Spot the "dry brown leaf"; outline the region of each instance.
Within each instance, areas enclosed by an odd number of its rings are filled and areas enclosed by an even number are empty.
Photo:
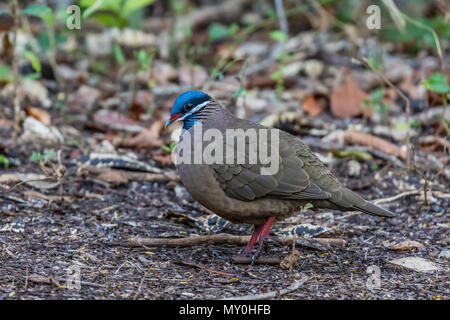
[[[97,179],[108,183],[120,184],[123,183],[125,184],[129,182],[125,174],[117,170],[108,170],[100,173],[97,177]]]
[[[419,257],[406,257],[402,258],[396,259],[389,261],[389,263],[397,265],[420,272],[432,272],[440,270],[439,266],[432,262],[423,258]]]
[[[362,113],[361,104],[364,99],[368,98],[368,96],[358,85],[350,75],[348,75],[343,83],[335,88],[332,93],[330,99],[331,111],[336,117],[345,118],[357,116]]]
[[[135,121],[126,116],[114,111],[106,110],[98,110],[94,115],[94,119],[95,121],[112,129],[118,130],[122,130],[130,132],[140,132],[143,128]]]
[[[164,144],[160,138],[160,132],[163,126],[163,121],[158,121],[153,123],[149,129],[145,129],[138,133],[135,137],[125,138],[120,142],[120,146],[128,147],[133,148],[143,148],[158,147]]]
[[[48,126],[51,125],[51,118],[50,114],[45,111],[41,109],[30,106],[25,107],[25,109],[27,115],[32,117],[44,124]]]
[[[102,93],[98,89],[91,87],[83,85],[73,94],[69,95],[67,103],[69,108],[74,111],[82,111],[87,109],[90,110],[98,102],[101,97]]]
[[[306,98],[303,103],[303,108],[311,117],[315,117],[321,113],[326,109],[326,107],[327,103],[324,96],[313,94],[309,94]]]
[[[208,75],[206,71],[202,68],[198,66],[185,66],[179,69],[179,78],[180,84],[189,86],[194,87],[199,87],[208,79]]]
[[[405,159],[406,157],[406,151],[402,150],[397,146],[385,140],[366,133],[353,131],[345,131],[344,136],[344,142],[348,144],[364,146],[370,147],[381,151],[388,154]]]
[[[406,240],[397,244],[389,246],[388,248],[392,250],[404,250],[419,249],[423,249],[424,247],[424,245],[419,242],[410,240]]]
[[[165,154],[154,154],[152,155],[152,159],[166,166],[169,166],[173,164],[171,154],[167,153]]]

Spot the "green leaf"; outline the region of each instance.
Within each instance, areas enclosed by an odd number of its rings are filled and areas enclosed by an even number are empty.
[[[45,23],[51,27],[55,26],[54,25],[54,21],[53,12],[51,8],[43,4],[33,4],[26,8],[26,9],[22,10],[22,13],[27,15],[36,16],[42,19]]]
[[[83,20],[87,19],[87,18],[93,14],[103,6],[105,5],[105,1],[103,0],[96,0],[95,2],[89,1],[82,1],[79,3],[83,6],[88,6],[88,8],[83,12],[82,17]]]
[[[123,2],[123,6],[121,12],[124,17],[129,17],[130,13],[136,10],[141,9],[153,3],[155,1],[153,0],[128,0]]]
[[[371,98],[373,102],[378,102],[382,101],[384,94],[384,89],[382,88],[378,88],[371,94]]]
[[[4,168],[8,168],[9,166],[9,159],[5,156],[0,154],[0,164],[3,164]]]
[[[122,50],[119,44],[115,43],[113,47],[113,50],[114,56],[118,64],[119,62],[120,66],[122,64],[125,62],[125,58]]]
[[[53,156],[54,152],[53,150],[49,150],[42,154],[35,152],[34,151],[30,157],[30,160],[36,162],[41,162],[45,160],[49,159]]]
[[[288,38],[286,34],[282,31],[280,30],[277,30],[270,32],[270,37],[275,40],[281,42],[286,42]]]
[[[445,75],[441,73],[435,73],[432,75],[422,83],[426,89],[430,90],[431,91],[444,94],[449,92],[450,91],[450,87],[447,81],[447,79]]]
[[[396,122],[395,129],[400,130],[404,130],[404,131],[408,130],[408,123],[406,122],[398,122],[397,124]]]
[[[23,52],[23,54],[25,58],[29,60],[30,61],[33,68],[37,73],[41,73],[41,65],[40,61],[38,57],[34,52],[27,50]]]
[[[12,82],[14,79],[13,73],[11,67],[7,65],[0,65],[0,81],[3,82]]]
[[[178,144],[177,142],[171,142],[169,146],[164,145],[163,148],[164,150],[168,152],[172,152],[173,150]]]
[[[247,90],[245,88],[241,87],[238,90],[233,93],[232,97],[236,98],[242,96],[246,96],[247,94]]]
[[[210,25],[208,30],[209,32],[209,39],[212,41],[220,40],[227,37],[228,35],[228,28],[222,24],[214,23]]]
[[[31,156],[30,155],[30,160],[34,162],[39,162],[44,160],[45,159],[44,156],[39,153],[33,152]]]

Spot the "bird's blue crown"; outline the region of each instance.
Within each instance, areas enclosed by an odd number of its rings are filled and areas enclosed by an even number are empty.
[[[185,122],[183,128],[188,129],[197,121],[195,114],[198,110],[194,109],[198,106],[212,99],[210,96],[200,91],[186,91],[178,96],[174,103],[172,108],[171,117],[167,123],[168,124],[179,121]]]

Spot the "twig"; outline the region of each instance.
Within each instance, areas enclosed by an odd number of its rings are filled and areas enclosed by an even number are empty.
[[[309,278],[307,276],[303,276],[301,279],[295,282],[289,287],[278,291],[274,291],[262,294],[250,295],[228,298],[227,298],[223,300],[261,300],[270,299],[284,295],[295,291],[301,287]]]
[[[411,163],[412,158],[412,154],[410,142],[410,126],[411,106],[410,101],[408,97],[399,89],[381,72],[373,67],[366,57],[362,57],[362,61],[374,72],[387,84],[393,89],[394,89],[399,96],[405,101],[406,107],[406,121],[407,125],[406,144],[407,149],[406,158],[406,165],[408,172],[412,168]]]
[[[146,238],[130,237],[127,242],[129,246],[133,247],[150,246],[167,246],[171,247],[184,246],[193,246],[203,244],[220,244],[241,245],[245,245],[249,240],[251,236],[239,236],[222,233],[220,234],[210,235],[189,237],[183,238]]]
[[[13,85],[13,94],[14,116],[14,123],[13,140],[17,141],[20,129],[19,122],[20,124],[20,110],[21,112],[19,97],[18,93],[19,79],[18,61],[17,56],[16,50],[17,46],[17,37],[19,21],[19,6],[17,0],[11,0],[11,11],[14,19],[13,34],[12,60],[14,80]]]
[[[233,256],[231,261],[235,264],[243,264],[247,265],[254,264],[277,265],[280,264],[281,260],[279,258],[275,257],[258,257],[256,261],[253,261],[253,257],[251,256]]]
[[[208,268],[200,264],[197,264],[193,262],[189,261],[183,261],[179,260],[181,261],[175,261],[174,264],[182,266],[184,266],[201,269],[211,273],[219,274],[228,277],[235,277],[235,275],[233,274],[215,270],[211,269]]]
[[[134,296],[134,299],[135,301],[138,295],[141,291],[142,286],[144,281],[151,269],[151,267],[149,267],[142,278],[139,284],[139,286]]]
[[[410,23],[418,27],[426,30],[433,34],[432,35],[434,39],[439,58],[440,58],[441,68],[443,70],[445,66],[445,62],[439,39],[434,29],[428,26],[416,21],[408,16],[409,15],[402,13],[403,18],[404,18]]]
[[[283,0],[275,0],[275,7],[278,19],[280,24],[280,28],[287,37],[288,34],[288,23],[286,17],[285,10],[284,12]]]
[[[148,238],[130,237],[127,241],[128,246],[135,247],[145,247],[156,246],[179,247],[193,246],[206,244],[209,245],[218,245],[222,244],[235,245],[246,245],[250,239],[250,236],[239,236],[222,233],[221,234],[198,236],[194,236],[182,238]],[[320,240],[325,238],[314,238],[314,240],[306,239],[295,239],[296,245],[297,245],[320,251],[327,251],[332,246],[343,246],[341,242],[336,242]],[[290,236],[286,237],[271,237],[267,239],[276,245],[286,245],[291,244],[294,238]]]
[[[391,202],[407,196],[419,194],[421,193],[421,190],[413,190],[409,191],[406,191],[395,196],[386,198],[377,199],[372,201],[375,204],[379,204],[389,202]]]
[[[401,33],[405,33],[405,26],[406,24],[401,12],[395,4],[393,0],[382,0],[383,4],[388,8],[389,13],[397,28]]]

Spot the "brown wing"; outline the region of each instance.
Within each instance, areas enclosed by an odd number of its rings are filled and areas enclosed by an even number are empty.
[[[280,136],[279,151],[278,155],[279,159],[279,169],[274,175],[262,175],[261,172],[263,165],[259,163],[255,164],[248,164],[248,154],[245,155],[246,163],[242,164],[215,164],[211,166],[214,172],[215,176],[221,187],[228,196],[241,200],[248,201],[260,198],[275,198],[297,200],[303,199],[308,200],[329,199],[331,195],[313,183],[308,173],[304,168],[305,163],[297,154],[295,149],[286,141]],[[246,141],[247,145],[253,142]],[[249,147],[244,150],[248,151]],[[234,155],[236,160],[237,154]]]

